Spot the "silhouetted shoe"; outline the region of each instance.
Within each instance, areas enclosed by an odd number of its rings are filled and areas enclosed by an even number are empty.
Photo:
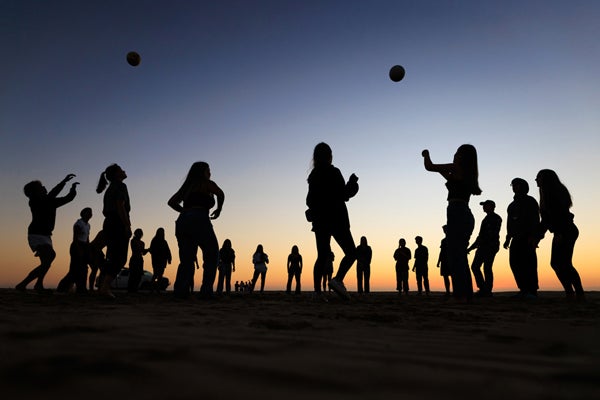
[[[26,285],[25,285],[22,283],[15,285],[15,289],[18,291],[25,292],[26,290]]]
[[[347,291],[343,283],[339,281],[336,279],[331,279],[329,285],[332,290],[342,298],[346,300],[350,300],[350,296]]]

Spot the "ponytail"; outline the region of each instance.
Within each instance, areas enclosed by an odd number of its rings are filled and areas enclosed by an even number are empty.
[[[100,177],[96,191],[97,193],[101,193],[107,187],[108,183],[113,181],[120,170],[121,172],[121,167],[116,164],[111,164],[106,168],[104,172],[101,173]]]
[[[101,173],[100,177],[96,190],[97,193],[102,193],[107,186],[108,184],[108,182],[106,178],[106,171],[105,171]]]

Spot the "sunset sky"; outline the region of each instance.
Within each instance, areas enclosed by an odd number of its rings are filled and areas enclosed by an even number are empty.
[[[0,287],[14,287],[37,263],[27,244],[27,227],[32,219],[22,185],[38,178],[50,189],[69,173],[75,173],[80,184],[75,201],[59,209],[53,239],[58,255],[45,283],[52,288],[67,271],[72,227],[83,207],[93,207],[92,237],[102,225],[102,196],[94,192],[100,173],[113,162],[127,170],[133,228],[142,228],[148,245],[158,227],[164,227],[173,253],[178,254],[173,225],[177,215],[166,202],[179,187],[193,161],[209,162],[213,179],[226,194],[222,215],[213,223],[220,244],[229,237],[238,256],[233,280],[248,280],[252,274],[251,256],[259,242],[270,257],[266,290],[283,290],[286,281],[285,262],[292,246],[297,243],[304,258],[303,289],[312,291],[312,269],[315,258],[314,236],[303,214],[313,146],[323,140],[332,146],[335,164],[346,177],[356,172],[361,190],[348,204],[354,241],[365,235],[373,249],[372,289],[395,290],[393,253],[402,237],[414,251],[414,236],[421,235],[430,252],[430,280],[433,291],[444,289],[436,264],[445,216],[446,192],[442,176],[424,171],[421,150],[429,148],[433,162],[450,162],[458,145],[469,142],[478,148],[481,194],[470,199],[476,223],[473,241],[484,213],[478,202],[492,198],[503,221],[501,237],[505,235],[506,208],[512,199],[510,181],[516,176],[528,180],[532,197],[540,198],[534,179],[540,168],[554,169],[571,192],[576,223],[580,230],[574,260],[586,290],[600,290],[600,188],[600,40],[600,1],[426,1],[227,0],[211,1],[55,1],[5,0],[0,2],[0,46],[2,50],[0,98]],[[561,289],[549,263],[550,235],[545,236],[538,251],[541,290]],[[496,290],[516,290],[508,264],[508,251],[500,249],[494,266]],[[405,66],[405,80],[394,84],[387,75],[394,64]],[[125,55],[132,50],[139,52],[143,62],[135,68],[126,64]],[[349,290],[356,291],[354,267],[345,281]],[[177,255],[165,274],[173,281],[178,261]],[[333,244],[337,262],[343,252]],[[151,270],[150,256],[146,256],[146,269]],[[411,272],[411,290],[417,286]]]

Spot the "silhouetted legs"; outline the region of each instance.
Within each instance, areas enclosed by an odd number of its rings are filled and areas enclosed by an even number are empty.
[[[44,244],[46,245],[41,245],[36,248],[36,256],[40,258],[41,264],[32,270],[23,281],[19,283],[16,287],[19,290],[25,290],[28,284],[37,279],[33,289],[39,290],[43,290],[44,286],[43,281],[56,255],[51,244]]]
[[[488,249],[478,248],[475,254],[471,267],[477,286],[482,294],[491,294],[493,287],[493,274],[492,267],[497,251]],[[483,265],[483,274],[481,268]]]
[[[572,264],[572,259],[575,243],[578,237],[579,231],[573,223],[566,231],[560,234],[555,232],[553,237],[550,263],[563,287],[568,296],[575,294],[579,296],[583,296],[584,292],[579,274]]]
[[[231,282],[232,266],[231,265],[227,266],[222,266],[218,269],[217,288],[217,293],[221,294],[223,291],[224,286],[227,294],[231,293]]]
[[[464,300],[471,300],[473,293],[473,288],[467,255],[467,251],[469,240],[474,228],[474,218],[466,202],[458,201],[452,201],[448,203],[447,212],[447,259],[450,268],[452,279],[454,295],[457,299]]]
[[[416,274],[418,293],[421,294],[423,290],[423,286],[427,295],[428,293],[429,295],[430,291],[428,276],[428,268],[416,268]]]
[[[160,293],[161,289],[160,284],[162,280],[166,266],[166,262],[159,264],[153,264],[153,269],[152,286],[151,290]]]
[[[444,274],[443,279],[445,288],[446,296],[449,296],[451,293],[451,281],[449,276],[445,275]]]
[[[286,287],[286,291],[287,293],[291,293],[292,280],[295,279],[296,284],[295,288],[295,292],[300,294],[301,290],[301,285],[300,281],[301,273],[299,270],[292,270],[288,272],[288,279]]]
[[[537,295],[538,285],[537,260],[536,247],[527,238],[519,239],[513,238],[510,243],[509,254],[509,261],[511,270],[515,279],[516,284],[522,294]]]
[[[357,289],[358,293],[365,293],[370,293],[370,265],[364,265],[357,263]],[[363,284],[364,281],[364,286]]]
[[[260,293],[264,292],[265,281],[266,275],[266,271],[259,271],[255,269],[253,275],[250,290],[250,292],[253,292],[257,281],[260,276],[261,284]]]

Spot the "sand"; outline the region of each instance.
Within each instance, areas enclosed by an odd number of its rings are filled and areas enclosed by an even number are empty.
[[[560,292],[541,292],[539,300],[527,302],[514,300],[508,292],[467,305],[448,302],[442,295],[400,297],[394,293],[374,293],[345,302],[332,295],[328,304],[316,301],[309,292],[294,296],[279,292],[252,295],[236,293],[214,301],[176,300],[169,294],[160,295],[119,293],[114,302],[94,295],[82,297],[72,294],[41,295],[0,288],[0,392],[6,397],[57,399],[83,398],[198,399],[262,398],[271,399],[441,399],[445,398],[504,399],[600,399],[600,292],[589,292],[585,303],[568,302]]]

